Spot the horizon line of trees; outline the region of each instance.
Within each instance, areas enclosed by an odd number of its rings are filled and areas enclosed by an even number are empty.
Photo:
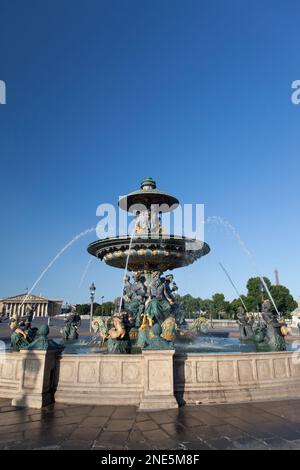
[[[196,318],[202,312],[206,312],[212,318],[222,318],[226,319],[235,318],[239,307],[243,306],[240,299],[236,298],[231,301],[227,301],[223,293],[214,293],[211,298],[204,299],[187,294],[182,296],[178,295],[177,298],[183,305],[185,312],[187,318]],[[253,277],[248,280],[246,287],[247,289],[247,295],[240,295],[249,312],[257,312],[261,311],[261,307],[264,300],[269,297],[259,277]],[[282,285],[273,285],[267,277],[263,277],[264,280],[273,298],[279,312],[284,316],[288,317],[293,310],[297,307],[297,303],[291,294],[288,288]],[[108,300],[101,305],[96,302],[94,304],[93,316],[98,316],[102,315],[109,316],[114,309],[114,303]],[[81,315],[90,315],[90,304],[76,304],[76,312]],[[276,311],[272,303],[272,311]]]

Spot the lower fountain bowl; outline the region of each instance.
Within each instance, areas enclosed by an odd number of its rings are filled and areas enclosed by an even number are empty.
[[[128,263],[128,271],[134,271],[147,270],[154,271],[156,270],[163,271],[181,267],[188,266],[201,257],[209,253],[210,249],[209,245],[204,242],[194,239],[189,238],[163,235],[164,236],[146,237],[135,237],[130,245],[130,236],[101,239],[91,243],[87,249],[89,253],[111,266],[124,269],[130,250],[130,255]]]

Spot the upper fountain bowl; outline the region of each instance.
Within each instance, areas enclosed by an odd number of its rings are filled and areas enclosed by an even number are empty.
[[[177,198],[159,190],[156,187],[156,182],[152,178],[148,177],[143,180],[140,185],[140,189],[132,192],[124,196],[121,196],[118,203],[119,207],[125,211],[135,213],[137,209],[136,206],[141,205],[145,206],[149,211],[152,205],[159,205],[159,212],[168,212],[174,210],[178,207],[179,203]]]
[[[130,249],[130,236],[109,238],[92,242],[88,247],[88,252],[111,266],[124,269],[126,265],[126,261],[130,250],[130,255],[128,259],[128,271],[165,271],[171,269],[188,266],[201,257],[209,253],[210,249],[209,245],[204,242],[189,238],[172,236],[160,236],[155,237],[142,236],[133,238]]]

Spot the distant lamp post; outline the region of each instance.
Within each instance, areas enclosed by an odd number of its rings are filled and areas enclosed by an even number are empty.
[[[103,302],[104,296],[101,296],[101,314],[103,317]]]
[[[92,328],[93,312],[93,308],[95,293],[96,287],[94,283],[92,283],[90,287],[90,304],[91,302],[90,309],[90,332],[92,332]]]

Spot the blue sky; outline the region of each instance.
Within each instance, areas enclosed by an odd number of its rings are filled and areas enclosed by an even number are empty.
[[[247,246],[254,254],[262,274],[274,279],[274,268],[278,269],[281,282],[289,287],[296,298],[300,295],[299,214],[299,149],[300,107],[291,103],[291,82],[300,78],[299,57],[299,1],[259,0],[130,0],[42,1],[0,0],[0,77],[7,85],[7,105],[0,105],[1,219],[0,242],[0,296],[14,295],[30,287],[52,258],[73,236],[97,223],[96,208],[102,202],[115,203],[120,195],[137,188],[141,179],[152,175],[160,188],[178,197],[182,203],[204,203],[206,216],[221,216],[235,226]],[[181,294],[188,293],[202,297],[221,291],[231,300],[235,295],[217,262],[223,263],[243,293],[248,277],[256,274],[253,265],[229,231],[217,225],[207,225],[205,238],[211,247],[211,254],[192,266],[174,272]],[[90,234],[75,243],[52,267],[36,288],[35,293],[72,302],[88,301],[88,287],[93,280],[97,286],[96,297],[110,299],[120,294],[122,272],[93,260],[81,288],[79,284],[89,258],[85,246],[96,237]]]

